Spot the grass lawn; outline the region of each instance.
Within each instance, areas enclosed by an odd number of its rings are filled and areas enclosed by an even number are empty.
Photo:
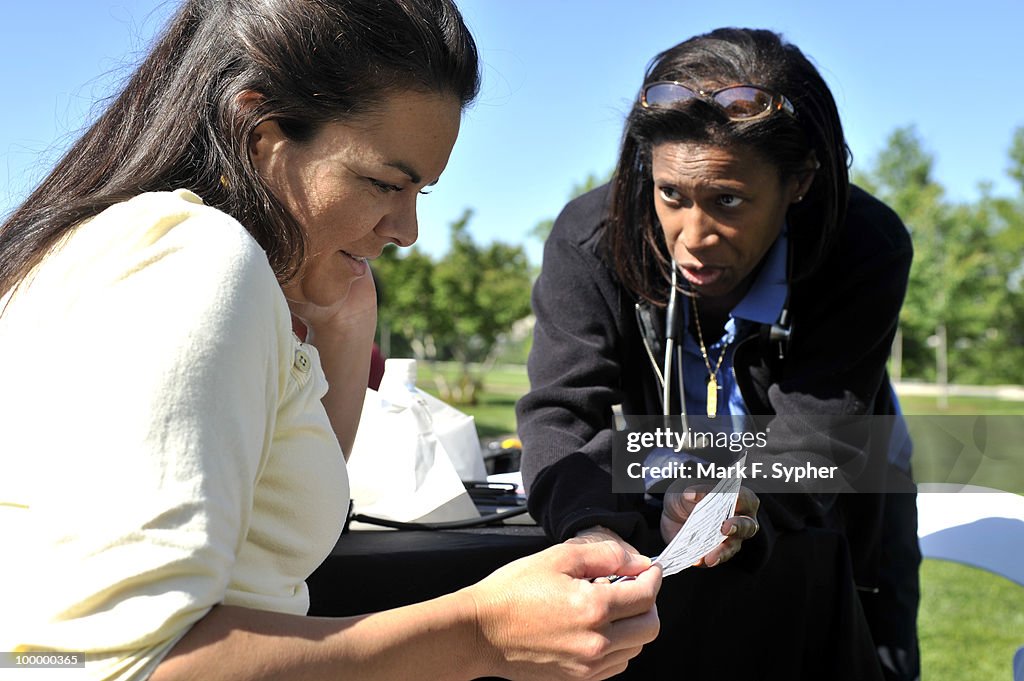
[[[483,439],[496,438],[515,433],[516,427],[514,408],[517,400],[527,391],[529,383],[524,366],[503,366],[491,370],[483,377],[483,391],[478,394],[478,404],[469,406],[462,405],[458,406],[459,410],[474,416],[479,437]],[[434,395],[439,396],[439,383],[436,379],[436,374],[442,374],[450,382],[454,382],[458,369],[457,365],[446,363],[424,364],[418,367],[418,386]]]
[[[921,569],[922,596],[919,629],[922,652],[922,680],[927,681],[1010,681],[1013,653],[1024,644],[1024,588],[1000,577],[979,569],[945,561],[927,559]],[[486,374],[478,406],[459,408],[475,416],[480,438],[497,437],[515,432],[514,403],[529,387],[524,367],[502,367]],[[931,415],[1024,414],[1024,403],[973,397],[950,397],[948,409],[940,411],[935,397],[901,396],[901,404],[908,415]],[[975,483],[996,482],[1009,476],[1015,481],[1012,486],[987,484],[1002,489],[1024,489],[1024,466],[1003,460]],[[420,386],[436,394],[436,386],[432,382],[433,372],[442,371],[454,376],[453,366],[424,366],[420,372]],[[917,446],[915,450],[916,465],[928,471],[928,447]]]
[[[1016,650],[1024,644],[1024,588],[1010,581],[982,570],[947,561],[926,559],[921,570],[922,598],[919,616],[919,632],[922,655],[922,680],[927,681],[995,681],[1011,679],[1012,660]]]
[[[992,415],[1024,415],[1024,402],[994,398],[957,396],[948,397],[948,404],[945,410],[939,409],[937,397],[916,395],[900,395],[901,406],[906,414],[923,414],[928,415],[945,413],[946,414],[973,415],[981,414]]]

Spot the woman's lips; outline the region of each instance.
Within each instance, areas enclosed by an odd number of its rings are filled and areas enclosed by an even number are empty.
[[[353,255],[344,251],[339,251],[346,259],[349,263],[355,276],[359,277],[365,275],[368,271],[367,259],[363,257]]]
[[[707,286],[712,285],[718,281],[725,272],[725,268],[709,266],[696,267],[686,266],[681,266],[680,268],[685,279],[690,283],[696,286]]]

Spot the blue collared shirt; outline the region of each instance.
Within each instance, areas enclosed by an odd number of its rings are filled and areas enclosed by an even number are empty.
[[[787,267],[788,249],[787,228],[784,228],[766,254],[764,263],[747,293],[731,311],[722,336],[712,342],[710,338],[705,338],[709,361],[713,369],[723,349],[726,354],[716,375],[719,389],[719,401],[718,410],[720,414],[748,415],[749,411],[742,398],[733,373],[733,355],[736,345],[764,324],[773,324],[778,320],[788,295]],[[709,372],[702,356],[699,341],[688,331],[683,335],[683,378],[687,414],[706,415]],[[688,330],[692,307],[689,303],[684,308],[684,328]]]

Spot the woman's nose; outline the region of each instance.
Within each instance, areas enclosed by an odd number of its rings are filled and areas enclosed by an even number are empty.
[[[418,224],[415,198],[409,201],[405,201],[394,211],[384,216],[377,230],[380,235],[390,239],[399,246],[408,247],[415,243],[418,237]]]
[[[678,238],[689,252],[696,252],[715,246],[718,242],[718,235],[715,222],[707,214],[696,207],[681,211]]]

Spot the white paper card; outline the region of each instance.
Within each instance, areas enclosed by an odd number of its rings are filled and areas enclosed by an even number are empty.
[[[659,556],[651,559],[662,567],[663,576],[669,576],[693,566],[704,556],[724,541],[727,537],[721,533],[721,524],[735,513],[735,508],[742,479],[740,475],[729,475],[721,479],[708,494],[699,501],[680,530]],[[743,470],[745,455],[733,466],[731,470]]]

